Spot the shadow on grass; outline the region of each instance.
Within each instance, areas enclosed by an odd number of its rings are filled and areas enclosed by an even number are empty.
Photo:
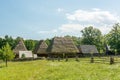
[[[5,62],[0,62],[0,68],[2,68],[6,67],[4,63]]]
[[[0,66],[0,68],[3,68],[5,66]]]
[[[0,68],[5,68],[7,66],[3,65],[0,65]]]

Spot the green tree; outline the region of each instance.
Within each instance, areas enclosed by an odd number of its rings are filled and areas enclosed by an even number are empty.
[[[100,30],[96,28],[93,28],[92,26],[88,26],[90,27],[87,27],[82,30],[81,29],[82,37],[81,43],[83,44],[92,45],[96,45],[100,53],[101,48],[102,44],[101,46],[102,42],[101,39],[102,35]]]
[[[119,23],[115,23],[117,24],[114,24],[112,30],[108,33],[106,37],[107,37],[107,41],[110,46],[110,48],[117,51],[118,52],[120,52],[120,24]]]
[[[73,41],[76,46],[79,46],[81,43],[81,38],[80,37],[72,36]]]
[[[46,39],[45,41],[48,46],[51,44],[52,39]]]
[[[7,67],[8,60],[10,60],[14,59],[15,56],[12,50],[11,49],[10,45],[7,43],[6,44],[6,45],[2,47],[2,49],[0,51],[1,58],[4,62],[5,60],[6,66]]]
[[[73,41],[76,46],[79,46],[81,43],[81,38],[79,37],[67,35],[63,37],[73,38],[72,39]]]
[[[36,45],[38,41],[37,40],[33,40],[29,39],[31,40],[25,40],[25,45],[28,50],[32,50],[33,51],[35,47],[35,45]]]
[[[10,36],[6,35],[4,39],[4,43],[5,41],[4,45],[8,42],[12,49],[14,49],[15,45],[16,47],[15,39],[14,39]]]
[[[25,58],[26,57],[24,53],[23,53],[21,57],[21,58]]]
[[[3,40],[4,39],[0,38],[0,48],[2,48],[3,44]]]

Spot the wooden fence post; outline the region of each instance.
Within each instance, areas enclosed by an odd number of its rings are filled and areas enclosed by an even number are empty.
[[[79,61],[78,56],[77,54],[76,57],[76,61]]]
[[[114,64],[114,57],[111,56],[110,59],[110,65]]]
[[[54,63],[54,55],[52,55],[52,60]]]
[[[58,61],[60,61],[60,56],[58,54]]]
[[[66,54],[66,63],[68,60],[68,56]]]
[[[91,61],[89,62],[94,63],[94,57],[91,57]]]
[[[94,59],[92,51],[91,54],[91,61],[89,62],[94,63]]]

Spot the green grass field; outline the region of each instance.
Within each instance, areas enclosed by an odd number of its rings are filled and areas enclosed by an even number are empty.
[[[21,62],[9,62],[7,67],[3,66],[6,64],[2,63],[0,65],[0,80],[119,80],[120,78],[120,63],[112,64],[114,65],[109,65],[109,63],[102,63],[104,62],[98,63],[91,63],[88,61],[84,61],[84,59],[80,59],[80,61],[78,62],[72,59],[71,59],[67,62],[63,61],[63,60],[59,62],[57,60],[53,62],[52,61],[42,60],[31,61]],[[88,57],[86,60],[88,59],[89,61]]]

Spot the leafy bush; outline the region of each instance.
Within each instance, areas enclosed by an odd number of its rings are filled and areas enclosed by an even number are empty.
[[[25,54],[23,53],[21,57],[21,58],[25,58]]]

